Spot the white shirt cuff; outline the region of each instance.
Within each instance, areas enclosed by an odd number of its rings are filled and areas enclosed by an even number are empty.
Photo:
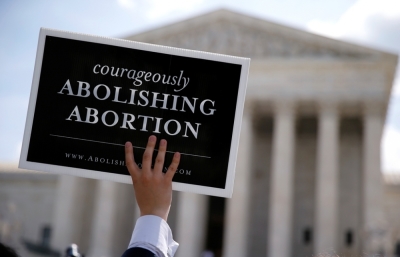
[[[173,257],[179,245],[178,243],[173,240],[172,234],[171,230],[166,222],[161,218],[157,216],[151,215],[147,215],[141,217],[137,220],[128,249],[134,247],[138,247],[146,249],[161,257]]]

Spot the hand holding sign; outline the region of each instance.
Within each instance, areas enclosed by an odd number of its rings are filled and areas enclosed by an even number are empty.
[[[155,163],[154,168],[152,168],[152,157],[157,138],[153,135],[149,137],[145,152],[143,153],[142,169],[139,168],[134,159],[132,143],[128,142],[125,145],[125,157],[128,170],[131,176],[134,187],[137,202],[140,209],[140,216],[153,215],[161,217],[166,221],[167,219],[172,199],[172,179],[176,171],[180,161],[180,153],[175,153],[171,164],[165,174],[162,172],[164,165],[164,161],[167,145],[167,141],[163,139],[160,142],[158,153]]]

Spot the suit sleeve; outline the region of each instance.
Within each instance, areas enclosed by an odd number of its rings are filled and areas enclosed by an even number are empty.
[[[146,249],[137,247],[133,247],[135,248],[130,248],[126,250],[122,256],[123,257],[156,257],[156,255],[152,252]]]

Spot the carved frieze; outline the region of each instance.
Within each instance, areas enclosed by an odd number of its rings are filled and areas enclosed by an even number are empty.
[[[212,52],[231,55],[255,58],[305,58],[309,57],[314,58],[359,58],[366,57],[365,54],[351,51],[347,49],[339,49],[335,47],[313,43],[289,34],[285,31],[271,31],[254,26],[249,26],[225,20],[220,20],[213,23],[207,23],[193,28],[188,27],[184,30],[159,37],[148,38],[146,41],[150,43],[166,45],[176,47]]]

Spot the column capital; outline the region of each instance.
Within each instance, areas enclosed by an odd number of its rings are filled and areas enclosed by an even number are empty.
[[[373,116],[384,116],[386,108],[386,104],[380,101],[366,101],[364,102],[363,103],[363,111],[364,117]]]
[[[252,116],[254,112],[255,106],[255,101],[251,99],[248,99],[248,97],[245,101],[243,111],[243,115],[250,116]]]
[[[317,103],[317,105],[318,111],[320,115],[326,115],[328,114],[333,115],[337,115],[339,112],[339,104],[337,101],[333,100],[329,100],[325,101],[321,101]]]
[[[273,106],[272,106],[275,113],[279,114],[290,115],[294,115],[296,106],[296,102],[293,100],[279,100],[281,101],[277,101],[273,102]]]

